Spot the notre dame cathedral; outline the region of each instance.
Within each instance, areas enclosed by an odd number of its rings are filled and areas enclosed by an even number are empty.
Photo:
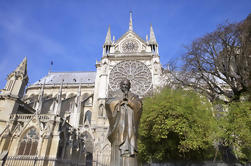
[[[149,95],[162,84],[163,79],[162,72],[158,50],[158,46],[152,26],[150,28],[150,35],[144,40],[133,31],[132,15],[130,12],[129,30],[117,40],[111,38],[111,32],[109,26],[103,47],[103,53],[100,61],[96,61],[96,72],[50,72],[38,81],[25,88],[28,82],[27,67],[27,59],[25,58],[21,63],[13,72],[8,75],[5,88],[1,90],[0,95],[0,161],[2,165],[9,166],[21,165],[26,166],[58,166],[83,165],[108,166],[110,158],[110,144],[107,138],[107,132],[109,125],[106,115],[104,104],[106,98],[115,91],[119,89],[119,84],[122,79],[126,78],[130,80],[131,84],[131,91],[141,97]]]

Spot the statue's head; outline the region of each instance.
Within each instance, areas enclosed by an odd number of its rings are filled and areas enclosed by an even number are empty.
[[[129,80],[127,79],[125,79],[121,81],[120,84],[120,88],[123,93],[124,91],[124,93],[129,91],[131,86],[131,84]]]

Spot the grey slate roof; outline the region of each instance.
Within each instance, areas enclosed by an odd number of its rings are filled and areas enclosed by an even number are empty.
[[[51,72],[46,76],[44,77],[38,81],[33,84],[34,85],[43,84],[45,80],[45,84],[61,84],[62,80],[64,80],[64,84],[68,83],[71,84],[80,84],[78,83],[87,84],[91,84],[95,83],[96,73],[97,72]]]

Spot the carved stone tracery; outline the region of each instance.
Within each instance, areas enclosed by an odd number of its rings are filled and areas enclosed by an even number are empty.
[[[120,89],[120,82],[125,79],[126,79],[130,80],[131,84],[131,91],[134,93],[140,95],[138,96],[142,96],[144,95],[152,89],[152,75],[150,69],[143,63],[139,61],[122,61],[113,67],[109,75],[109,93],[111,93],[115,91]]]
[[[139,48],[139,45],[136,40],[130,39],[127,40],[122,43],[122,52],[126,53],[137,52]]]
[[[20,141],[18,152],[17,154],[20,155],[36,155],[37,151],[38,144],[39,140],[39,135],[35,127],[30,128],[27,132],[26,130],[25,136],[24,134],[22,138]]]

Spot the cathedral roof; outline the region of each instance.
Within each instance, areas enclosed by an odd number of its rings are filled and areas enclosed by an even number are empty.
[[[84,84],[91,84],[95,83],[96,73],[97,72],[49,72],[48,75],[47,75],[38,81],[33,84],[36,85],[43,84],[45,80],[45,84],[61,84],[62,80],[63,80],[64,84]]]

